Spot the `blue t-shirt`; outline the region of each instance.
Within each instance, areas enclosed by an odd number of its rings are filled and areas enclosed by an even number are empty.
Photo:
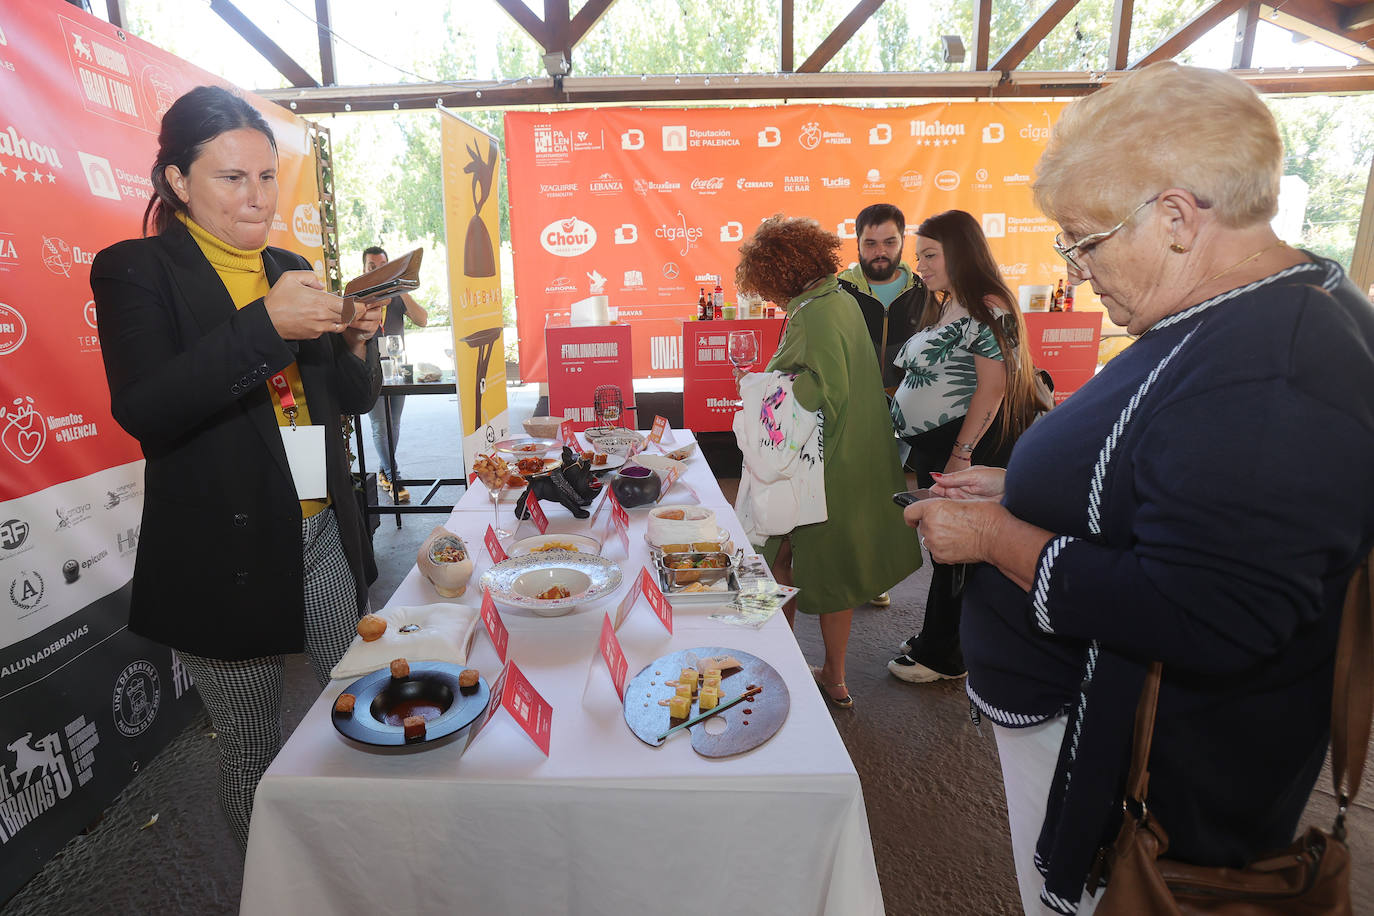
[[[900,267],[892,280],[885,283],[875,283],[870,281],[870,288],[874,296],[882,305],[885,310],[890,307],[893,301],[903,292],[908,282],[908,276],[905,268]]]

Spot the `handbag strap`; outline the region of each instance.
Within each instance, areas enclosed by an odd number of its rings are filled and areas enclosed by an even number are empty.
[[[1335,835],[1344,841],[1344,817],[1360,786],[1366,761],[1374,711],[1374,593],[1371,589],[1370,571],[1374,556],[1373,550],[1357,567],[1347,587],[1335,659],[1331,715],[1331,763],[1338,810]],[[1135,802],[1144,813],[1148,781],[1148,763],[1162,672],[1162,662],[1152,662],[1136,708],[1133,751],[1126,787],[1126,799]]]

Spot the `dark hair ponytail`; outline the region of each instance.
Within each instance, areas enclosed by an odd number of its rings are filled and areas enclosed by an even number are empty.
[[[237,129],[254,129],[265,135],[276,152],[275,136],[262,115],[245,100],[220,87],[200,86],[179,97],[163,116],[159,137],[159,150],[150,175],[154,191],[143,217],[143,235],[160,234],[173,221],[176,213],[187,209],[165,177],[166,166],[174,165],[184,174],[188,174],[193,163],[200,155],[204,145],[223,133]]]

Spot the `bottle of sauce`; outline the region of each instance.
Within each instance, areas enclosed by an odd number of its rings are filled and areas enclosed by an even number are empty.
[[[1063,280],[1061,279],[1052,295],[1050,307],[1050,312],[1059,312],[1063,311],[1064,286]]]
[[[699,320],[711,320],[713,316],[713,312],[710,304],[707,299],[704,287],[700,287],[698,306],[698,316]]]
[[[1074,288],[1072,284],[1067,284],[1065,288],[1063,302],[1063,310],[1066,312],[1072,312],[1074,309]]]
[[[712,299],[713,317],[717,320],[723,319],[724,293],[721,284],[717,282],[712,295]]]

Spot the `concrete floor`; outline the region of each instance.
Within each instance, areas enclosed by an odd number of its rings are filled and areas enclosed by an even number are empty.
[[[1019,911],[996,746],[986,724],[981,737],[970,723],[963,681],[913,687],[891,677],[884,667],[900,642],[919,629],[928,579],[923,570],[893,591],[890,609],[858,608],[849,650],[849,685],[856,707],[832,713],[862,781],[883,897],[890,916],[950,914],[1011,914]],[[0,916],[98,914],[236,914],[243,864],[215,803],[215,748],[208,720],[201,716],[137,777],[96,824],[70,842],[22,891],[0,908]],[[458,476],[456,414],[451,396],[412,397],[406,405],[399,463],[412,476]],[[418,545],[441,516],[406,516],[400,529],[387,516],[374,538],[381,577],[371,590],[374,605],[383,604],[412,565]],[[1374,913],[1374,790],[1363,796],[1350,822],[1357,913]],[[294,728],[319,691],[302,657],[289,662],[284,717],[288,732]],[[1328,772],[1319,782],[1304,822],[1329,827],[1334,807]],[[822,652],[817,621],[800,614],[795,634],[806,656],[819,663]],[[528,415],[537,398],[534,385],[509,388],[516,415]],[[450,503],[460,494],[456,489],[437,495]],[[737,480],[721,481],[732,498]],[[156,826],[139,829],[156,812]],[[474,914],[478,916],[537,916],[533,914]]]

